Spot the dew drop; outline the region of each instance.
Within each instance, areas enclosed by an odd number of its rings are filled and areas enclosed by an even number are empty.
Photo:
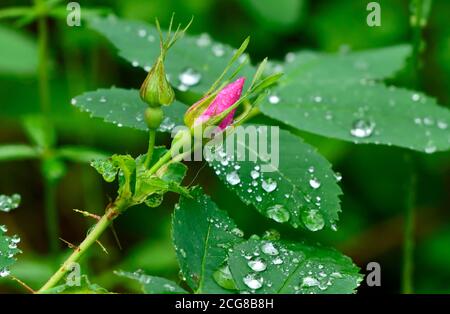
[[[290,52],[286,54],[285,58],[285,62],[288,63],[292,63],[295,59],[296,55],[295,57],[295,53],[291,52]]]
[[[253,259],[251,260],[247,263],[250,268],[254,271],[259,272],[266,270],[267,266],[263,258],[258,257],[258,258]]]
[[[201,73],[200,73],[192,68],[186,68],[178,77],[182,85],[188,87],[197,85],[200,81],[202,77]]]
[[[198,38],[196,42],[199,47],[205,47],[210,45],[211,44],[211,40],[210,36],[206,33],[202,33]]]
[[[260,173],[258,171],[254,170],[252,170],[250,174],[252,178],[253,179],[257,179],[260,175]]]
[[[6,268],[2,268],[0,271],[0,277],[2,278],[6,277],[10,275],[10,271],[5,267]]]
[[[279,223],[283,223],[288,221],[290,219],[290,215],[286,208],[282,205],[276,205],[269,207],[266,213],[268,217],[274,220]]]
[[[71,101],[71,105],[76,105],[77,101],[75,98],[72,98]]]
[[[426,147],[424,151],[426,152],[424,153],[430,154],[434,153],[435,151],[436,153],[437,147],[433,145],[430,145]]]
[[[276,104],[280,102],[280,100],[279,96],[275,95],[270,95],[268,99],[271,104]]]
[[[239,184],[241,181],[239,176],[237,172],[236,171],[232,171],[234,172],[229,173],[226,175],[226,179],[229,184],[234,186],[235,185]]]
[[[232,229],[231,232],[233,234],[238,237],[242,237],[244,236],[244,232],[240,229],[236,227]]]
[[[321,185],[321,183],[317,180],[319,179],[313,178],[309,180],[309,185],[314,189],[316,189],[320,187]]]
[[[363,119],[358,119],[360,120],[355,121],[351,130],[350,131],[351,135],[358,138],[366,138],[372,135],[375,127],[375,124],[367,120]]]
[[[317,231],[323,229],[325,222],[323,217],[321,213],[316,209],[312,209],[312,210],[302,212],[301,217],[304,224],[309,230],[313,231]]]
[[[279,254],[279,252],[277,248],[276,249],[272,242],[265,242],[261,247],[262,252],[268,255],[274,256]]]
[[[446,122],[442,121],[438,121],[437,124],[438,128],[443,130],[446,129],[447,129],[448,125]]]
[[[225,52],[224,46],[220,44],[215,44],[212,48],[212,50],[213,54],[217,57],[221,57],[224,56]]]
[[[276,258],[271,262],[275,265],[279,265],[283,264],[283,260],[279,257]]]
[[[147,35],[147,31],[144,29],[139,29],[138,32],[138,36],[141,37],[145,37]]]
[[[319,103],[323,102],[322,101],[322,97],[320,96],[316,96],[313,98],[314,102]]]
[[[263,286],[264,278],[257,274],[247,274],[243,279],[244,284],[251,289],[254,290],[260,289]]]
[[[261,185],[264,190],[269,193],[274,191],[277,187],[277,182],[271,178],[270,178],[266,180],[263,180]]]
[[[132,61],[132,66],[134,67],[138,67],[139,66],[139,62],[135,60],[136,61]]]
[[[416,102],[420,100],[420,98],[421,98],[419,94],[415,93],[411,96],[411,99]]]
[[[319,281],[313,277],[307,276],[308,277],[304,277],[302,282],[302,286],[311,287],[313,287],[319,285]]]

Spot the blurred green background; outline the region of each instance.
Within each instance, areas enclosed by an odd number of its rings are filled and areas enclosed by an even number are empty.
[[[248,34],[252,39],[249,52],[255,62],[267,56],[274,60],[282,60],[288,52],[305,49],[333,52],[341,50],[358,50],[410,42],[409,7],[407,0],[379,0],[382,10],[382,26],[370,28],[366,23],[368,1],[338,0],[215,0],[91,0],[79,1],[82,7],[98,7],[107,8],[122,18],[139,19],[152,23],[157,16],[163,25],[167,25],[173,11],[177,20],[183,23],[196,17],[188,33],[197,34],[207,32],[215,39],[237,47]],[[331,161],[335,170],[343,174],[342,186],[344,193],[338,231],[306,232],[277,224],[265,218],[252,208],[244,205],[216,178],[208,167],[192,163],[185,183],[200,184],[219,206],[227,211],[247,235],[261,233],[271,228],[277,229],[285,239],[309,238],[337,248],[349,256],[365,271],[365,265],[371,261],[380,262],[382,271],[382,287],[370,288],[363,283],[359,291],[363,293],[396,293],[400,291],[403,236],[403,214],[405,210],[405,190],[410,170],[404,160],[404,149],[366,145],[360,146],[301,133]],[[140,131],[116,127],[79,112],[69,104],[71,98],[85,91],[113,85],[138,88],[146,75],[144,71],[131,67],[116,55],[113,47],[102,37],[86,27],[68,27],[64,19],[48,18],[49,46],[48,65],[51,99],[51,116],[57,130],[57,145],[86,145],[111,153],[129,153],[135,156],[145,151],[148,136]],[[170,217],[176,198],[171,194],[160,208],[152,209],[144,207],[133,208],[117,220],[115,227],[123,249],[119,249],[111,232],[102,237],[102,244],[108,249],[108,256],[98,247],[94,247],[83,261],[82,272],[88,274],[91,281],[113,291],[139,292],[137,287],[111,273],[115,269],[131,271],[142,268],[149,274],[163,276],[179,281],[177,265],[170,237]],[[438,153],[433,155],[414,154],[417,174],[416,235],[414,290],[419,293],[450,293],[450,153]],[[8,215],[0,213],[0,222],[8,225],[11,232],[21,235],[22,254],[11,272],[36,289],[48,278],[64,256],[50,254],[45,227],[43,181],[38,161],[0,162],[0,194],[20,193],[23,199],[21,207]],[[22,126],[22,117],[40,112],[37,72],[37,24],[33,22],[18,27],[16,19],[0,19],[0,144],[29,142]],[[80,208],[100,215],[108,201],[114,197],[115,185],[106,185],[89,165],[67,163],[65,176],[58,182],[56,198],[62,239],[75,244],[80,243],[93,221],[72,211]],[[449,0],[435,0],[424,35],[426,45],[420,82],[422,90],[434,97],[444,106],[450,105],[450,30],[448,18],[450,4]],[[0,280],[0,292],[24,292],[11,281]],[[2,0],[0,8],[31,5],[30,1]],[[410,86],[407,75],[399,75],[395,84]],[[15,45],[26,47],[20,53],[10,54]],[[169,136],[159,136],[158,144],[168,144]]]

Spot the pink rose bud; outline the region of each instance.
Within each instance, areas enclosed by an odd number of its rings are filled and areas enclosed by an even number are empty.
[[[190,127],[195,126],[202,123],[206,123],[209,119],[220,114],[236,103],[240,99],[243,87],[245,82],[245,78],[239,78],[234,82],[230,83],[221,90],[214,99],[209,98],[206,96],[190,107],[186,113],[184,119],[186,124]],[[234,109],[222,120],[218,127],[223,130],[232,123],[236,109]]]

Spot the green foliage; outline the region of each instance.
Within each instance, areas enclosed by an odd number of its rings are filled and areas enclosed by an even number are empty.
[[[236,284],[239,290],[260,293],[291,294],[335,294],[354,293],[356,288],[362,280],[362,275],[359,274],[359,268],[355,266],[349,258],[334,250],[308,244],[279,241],[271,241],[255,239],[251,239],[235,246],[233,250],[229,255],[228,264]]]
[[[195,188],[191,192],[192,198],[188,198],[182,197],[174,212],[172,221],[173,231],[173,239],[175,248],[182,273],[187,283],[195,293],[228,293],[228,291],[219,286],[213,278],[213,273],[225,262],[228,250],[232,249],[233,245],[242,241],[242,233],[224,211],[218,209],[216,205],[203,193],[201,188]]]
[[[37,68],[37,46],[34,41],[18,31],[0,25],[0,47],[3,47],[0,51],[0,74],[29,75],[34,75]]]
[[[11,144],[7,145],[0,145],[0,161],[16,160],[29,159],[33,159],[38,157],[39,156],[39,152],[34,148],[30,146],[22,144]]]
[[[22,240],[16,235],[11,237],[6,235],[8,228],[4,225],[0,225],[0,279],[6,277],[10,275],[10,268],[16,261],[15,256],[22,252],[18,247],[18,243]],[[0,212],[8,212],[18,207],[20,203],[21,198],[19,194],[14,194],[10,196],[0,195]]]
[[[188,293],[184,289],[180,287],[175,283],[167,279],[159,277],[146,275],[141,271],[137,271],[132,273],[123,271],[116,271],[115,274],[119,276],[135,280],[142,286],[142,290],[144,294],[181,294]]]
[[[187,168],[184,164],[176,162],[171,163],[163,167],[155,174],[145,167],[144,163],[145,155],[141,155],[135,159],[129,155],[113,155],[112,157],[104,159],[96,159],[91,162],[91,166],[98,171],[106,182],[113,182],[118,175],[119,188],[118,191],[119,197],[130,201],[131,205],[136,205],[144,202],[150,207],[156,207],[162,202],[162,198],[165,193],[169,191],[189,196],[189,191],[185,188],[181,186],[181,182],[186,174]],[[162,147],[156,147],[154,153],[151,164],[152,166],[167,150]]]
[[[117,88],[110,89],[101,89],[91,92],[87,92],[73,99],[72,104],[84,111],[89,112],[92,117],[98,117],[102,118],[107,122],[115,124],[120,127],[124,126],[141,130],[149,130],[144,120],[144,112],[148,105],[140,99],[139,90],[129,90]],[[164,106],[163,109],[165,117],[158,131],[165,132],[169,131],[176,125],[182,124],[183,115],[187,108],[181,103],[176,101],[169,106]]]
[[[201,94],[207,91],[211,85],[221,73],[234,53],[233,48],[221,43],[215,42],[207,35],[192,36],[186,35],[173,46],[167,55],[165,68],[170,80],[171,85],[182,91],[189,90]],[[107,18],[93,19],[91,27],[108,38],[119,51],[119,55],[129,61],[133,66],[143,68],[148,71],[158,56],[160,51],[157,28],[146,23],[135,21],[128,21],[111,16]],[[250,77],[254,69],[249,65],[245,65],[240,74],[244,76]],[[231,72],[236,69],[235,65]]]
[[[296,243],[265,239],[261,240],[253,235],[247,242],[243,238],[243,232],[236,227],[235,223],[204,194],[200,188],[196,188],[191,192],[193,199],[182,198],[174,213],[173,220],[173,238],[182,273],[189,286],[197,293],[221,293],[237,291],[241,292],[274,293],[353,293],[362,279],[358,269],[349,258],[334,250],[304,243]]]
[[[293,26],[297,24],[303,12],[304,6],[306,5],[304,0],[282,0],[278,1],[264,0],[243,0],[243,5],[261,26],[267,28],[271,27],[276,29],[278,28],[285,29]]]
[[[354,142],[393,145],[431,153],[450,148],[450,134],[448,126],[450,122],[450,111],[437,105],[435,100],[420,93],[400,88],[388,87],[377,81],[391,76],[401,68],[410,50],[406,45],[347,54],[330,54],[300,53],[294,56],[293,61],[285,65],[286,73],[278,87],[273,89],[272,94],[261,105],[262,113],[298,129],[325,136]]]
[[[215,169],[216,173],[241,199],[245,204],[252,204],[264,215],[280,223],[288,223],[295,227],[302,226],[312,231],[320,230],[325,226],[332,227],[337,220],[340,209],[339,198],[341,191],[337,183],[336,175],[332,170],[329,162],[317,153],[316,149],[295,136],[284,130],[280,130],[279,137],[270,133],[270,128],[259,126],[253,129],[254,133],[248,132],[248,136],[233,136],[224,140],[224,144],[233,143],[234,152],[227,152],[217,142],[210,146],[214,149],[215,158],[210,159],[209,164]],[[268,150],[260,149],[254,152],[251,138],[257,139],[263,143],[267,143]],[[273,160],[269,160],[270,154],[279,158],[278,164]],[[245,161],[241,161],[245,155]]]

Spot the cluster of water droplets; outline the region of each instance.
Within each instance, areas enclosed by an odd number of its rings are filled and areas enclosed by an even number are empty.
[[[0,211],[7,212],[12,211],[10,210],[16,209],[19,205],[21,200],[21,196],[18,194],[13,194],[10,196],[4,195],[0,195]]]
[[[3,260],[13,259],[16,254],[21,252],[18,248],[18,244],[21,240],[19,236],[15,235],[11,237],[1,235],[7,232],[7,227],[4,225],[0,225],[0,240],[6,242],[0,246],[0,259]],[[6,277],[10,275],[10,271],[8,267],[4,267],[0,269],[0,278],[2,277]]]
[[[114,181],[118,171],[118,168],[114,166],[112,162],[110,160],[106,159],[98,159],[97,160],[93,160],[90,164],[96,171],[102,175],[103,179],[107,182],[112,182]]]

